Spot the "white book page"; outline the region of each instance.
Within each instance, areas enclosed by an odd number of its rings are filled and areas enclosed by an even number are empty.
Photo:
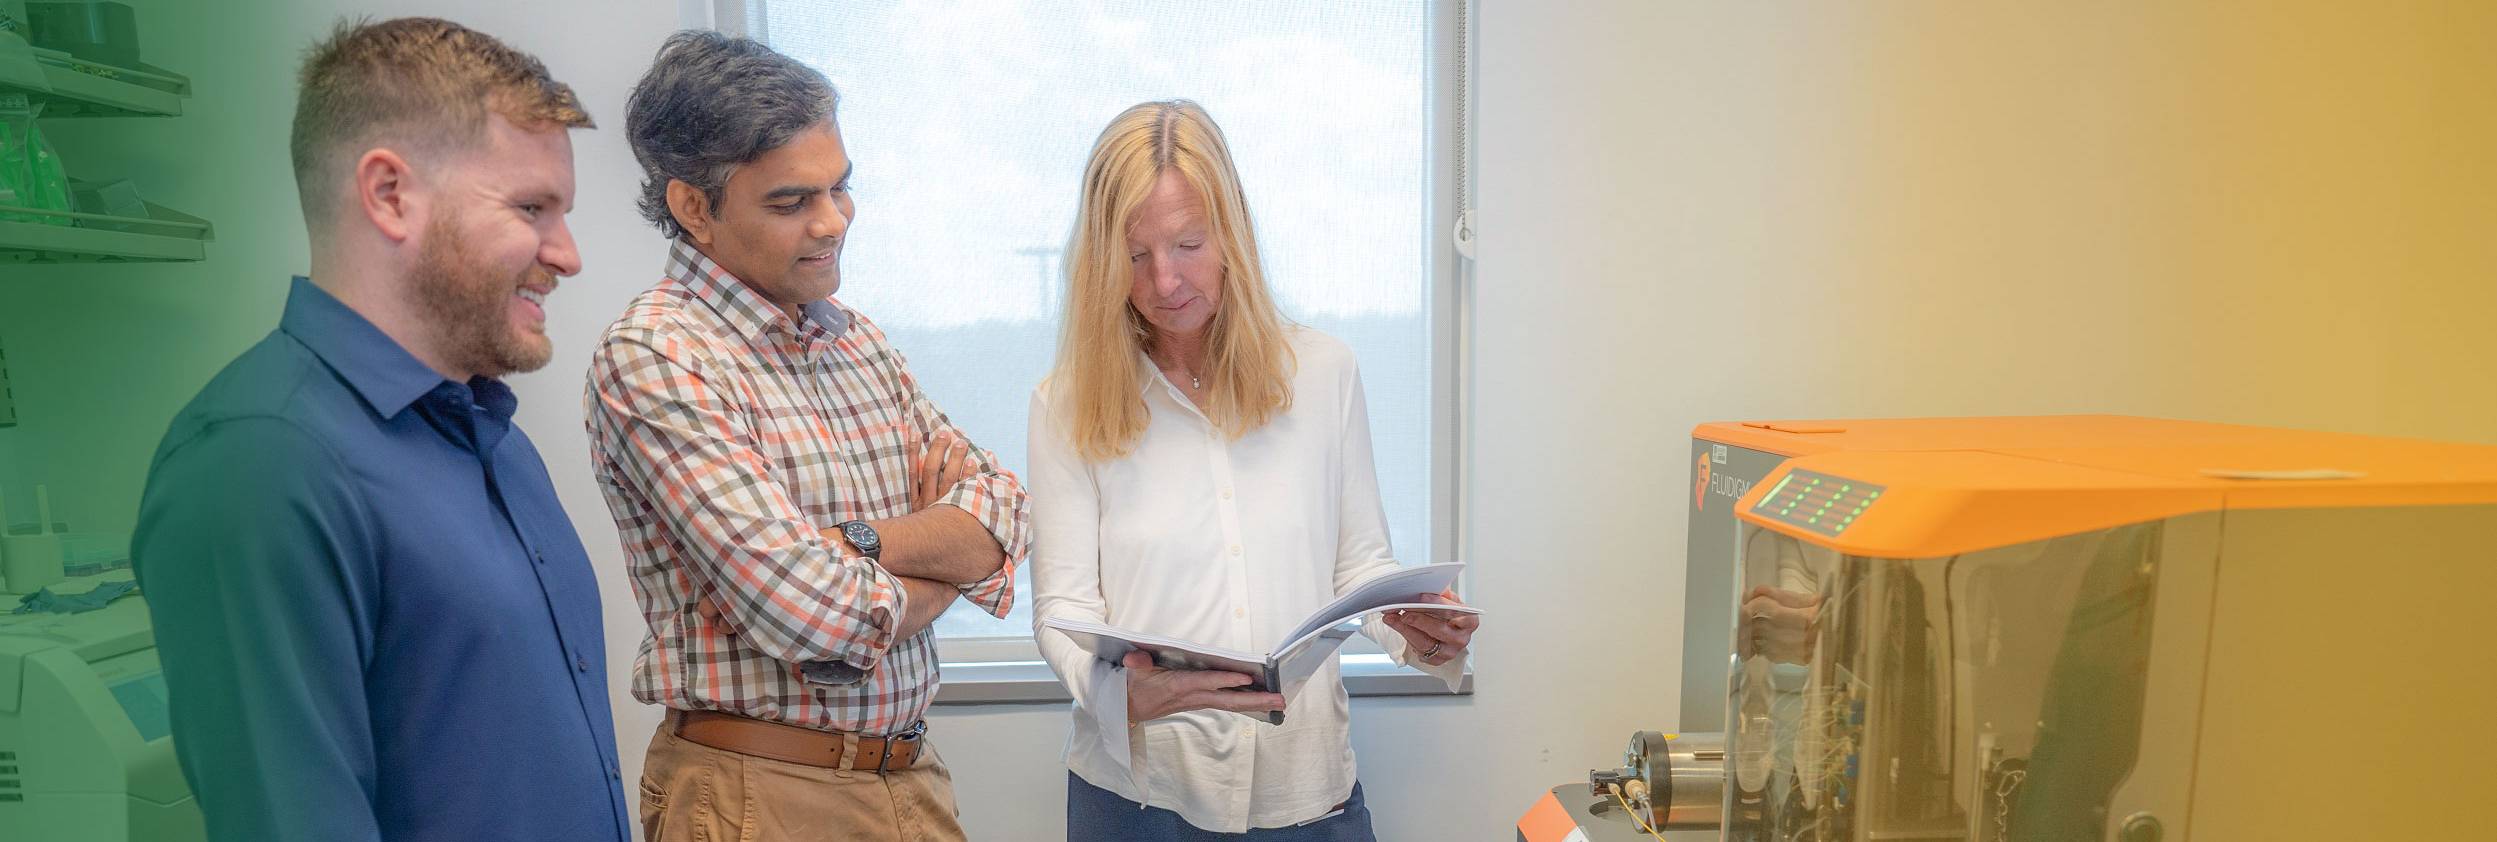
[[[1348,623],[1318,628],[1287,644],[1273,655],[1280,692],[1284,695],[1288,704],[1296,704],[1302,689],[1315,674],[1334,659],[1344,642],[1360,631],[1357,624]],[[1425,610],[1480,615],[1481,610],[1473,607],[1426,603],[1395,603],[1377,607],[1363,614],[1401,610]]]
[[[1356,616],[1356,618],[1369,614],[1403,610],[1417,610],[1443,612],[1450,614],[1466,614],[1481,615],[1481,609],[1471,606],[1459,606],[1443,604],[1408,602],[1377,606]],[[1288,642],[1271,656],[1279,663],[1292,663],[1303,648],[1320,641],[1337,626],[1328,626],[1315,629],[1299,638]],[[1349,625],[1354,618],[1348,618],[1344,627],[1358,633],[1358,625]]]
[[[1326,605],[1281,639],[1288,645],[1314,632],[1372,612],[1390,604],[1413,603],[1418,594],[1440,594],[1452,585],[1465,566],[1463,562],[1446,562],[1401,569],[1363,582]],[[1446,606],[1421,606],[1436,609]]]
[[[1344,642],[1358,631],[1349,625],[1319,629],[1274,656],[1279,687],[1273,691],[1282,694],[1288,707],[1297,705],[1302,690],[1312,677],[1334,658]]]
[[[1161,636],[1126,630],[1102,624],[1059,618],[1044,620],[1044,626],[1063,635],[1107,663],[1120,664],[1127,652],[1142,649],[1153,656],[1157,666],[1167,669],[1217,669],[1242,673],[1263,680],[1266,656]]]

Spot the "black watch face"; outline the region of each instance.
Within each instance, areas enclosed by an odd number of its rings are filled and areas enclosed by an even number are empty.
[[[869,526],[862,522],[853,521],[844,525],[843,529],[845,536],[854,546],[863,551],[874,551],[879,544],[876,532]]]

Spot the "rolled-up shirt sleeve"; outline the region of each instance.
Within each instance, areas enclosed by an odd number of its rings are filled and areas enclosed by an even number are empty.
[[[587,413],[595,444],[615,467],[619,481],[631,484],[651,505],[688,556],[685,568],[739,636],[765,655],[800,665],[809,680],[846,684],[870,671],[893,645],[905,608],[903,589],[889,573],[842,542],[825,538],[771,474],[768,457],[753,447],[737,387],[687,344],[646,328],[611,331],[593,356]]]
[[[1009,615],[1014,601],[1014,574],[1032,553],[1033,535],[1030,498],[1022,480],[1003,466],[993,451],[971,445],[972,474],[949,489],[936,503],[953,506],[972,515],[996,541],[1005,556],[998,570],[986,578],[961,586],[962,596],[997,618]],[[908,409],[919,442],[925,443],[941,432],[968,443],[971,437],[953,423],[923,391],[898,350],[892,350],[893,376],[904,393],[898,397]],[[861,316],[854,327],[875,333],[874,324]],[[889,348],[878,332],[872,341]]]

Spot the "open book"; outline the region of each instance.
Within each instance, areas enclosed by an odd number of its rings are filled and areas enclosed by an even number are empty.
[[[1280,693],[1289,705],[1309,679],[1333,657],[1341,644],[1358,630],[1347,623],[1373,612],[1412,609],[1481,614],[1476,607],[1414,602],[1417,594],[1436,594],[1448,589],[1464,566],[1460,561],[1405,568],[1364,582],[1324,606],[1284,636],[1285,643],[1269,654],[1256,654],[1195,642],[1126,630],[1103,624],[1049,617],[1043,625],[1063,635],[1105,662],[1118,665],[1129,651],[1148,651],[1158,666],[1166,669],[1216,669],[1242,673],[1258,680],[1236,690]],[[1284,721],[1283,711],[1271,711],[1264,718],[1277,725]]]

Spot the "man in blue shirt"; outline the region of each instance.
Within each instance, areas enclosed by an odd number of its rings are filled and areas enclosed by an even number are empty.
[[[532,443],[511,423],[516,399],[498,377],[543,366],[551,354],[541,303],[581,262],[564,220],[575,196],[569,130],[591,124],[573,95],[534,59],[480,33],[439,20],[407,19],[342,27],[307,57],[293,133],[294,164],[312,245],[313,275],[295,280],[278,329],[223,370],[172,423],[151,470],[133,548],[172,695],[174,741],[213,838],[254,842],[380,840],[626,840],[629,835],[605,683],[600,604],[591,568]]]

